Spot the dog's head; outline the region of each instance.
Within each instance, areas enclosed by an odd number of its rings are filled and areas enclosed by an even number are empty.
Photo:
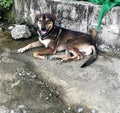
[[[39,31],[41,36],[45,36],[49,34],[49,32],[53,29],[56,17],[53,15],[49,13],[41,13],[43,14],[37,13],[39,14],[36,14],[35,18],[35,22],[39,28]]]

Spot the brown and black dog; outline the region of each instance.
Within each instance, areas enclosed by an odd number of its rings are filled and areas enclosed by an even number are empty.
[[[38,13],[35,17],[35,21],[39,29],[38,28],[39,41],[35,42],[32,43],[24,47],[19,49],[18,52],[21,53],[22,53],[27,50],[31,48],[42,46],[42,45],[45,46],[45,49],[40,50],[33,53],[34,57],[41,59],[44,59],[44,55],[49,55],[53,55],[52,57],[54,59],[61,59],[62,61],[66,61],[82,59],[85,55],[89,55],[92,54],[92,56],[81,66],[82,68],[87,66],[94,62],[97,59],[98,55],[98,51],[93,38],[91,37],[93,36],[83,33],[74,31],[56,26],[55,23],[55,19],[57,18],[53,15],[48,13],[41,13],[43,14]],[[59,51],[62,51],[65,50],[65,55],[54,55],[52,54],[54,54]]]

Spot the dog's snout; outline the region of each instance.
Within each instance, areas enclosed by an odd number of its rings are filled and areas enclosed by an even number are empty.
[[[43,31],[46,31],[45,23],[43,23],[41,27],[42,32]]]
[[[42,32],[43,31],[46,31],[46,28],[45,27],[41,27]]]

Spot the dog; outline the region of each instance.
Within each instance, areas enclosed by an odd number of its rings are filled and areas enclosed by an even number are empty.
[[[39,36],[39,40],[30,44],[22,48],[18,49],[18,52],[21,53],[22,53],[31,48],[42,46],[45,46],[45,48],[41,50],[35,51],[33,54],[33,56],[40,59],[44,59],[45,57],[45,55],[52,55],[51,59],[61,59],[62,62],[67,61],[78,60],[83,58],[87,55],[93,54],[92,55],[81,67],[82,68],[87,66],[91,64],[97,59],[98,55],[98,50],[96,44],[94,40],[95,34],[94,36],[93,31],[91,35],[80,32],[75,31],[63,28],[55,25],[56,16],[52,14],[48,13],[41,13],[43,14],[37,13],[35,17],[35,23],[36,23],[38,27],[38,31],[37,32]],[[60,51],[65,51],[65,54],[63,55],[53,55],[57,52],[59,52]]]

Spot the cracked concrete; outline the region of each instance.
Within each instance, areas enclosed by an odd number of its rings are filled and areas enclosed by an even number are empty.
[[[119,113],[120,109],[120,78],[120,62],[119,58],[107,56],[106,54],[100,54],[96,62],[89,66],[85,68],[81,69],[80,66],[88,57],[85,58],[80,61],[74,61],[66,63],[61,64],[60,61],[53,61],[48,59],[44,60],[35,59],[31,53],[37,49],[41,49],[43,48],[38,48],[30,50],[24,53],[20,54],[17,53],[17,49],[24,46],[29,43],[35,41],[33,40],[37,40],[37,38],[32,38],[28,40],[12,40],[10,36],[5,38],[0,38],[0,55],[1,61],[7,62],[7,58],[10,58],[16,60],[16,65],[15,67],[10,70],[15,72],[19,65],[17,61],[24,62],[27,67],[32,70],[38,74],[38,77],[42,79],[60,92],[60,98],[69,106],[74,109],[75,109],[77,113],[80,107],[81,107],[85,109],[84,113],[115,113]],[[1,62],[0,68],[3,72],[8,72],[12,64],[12,59],[11,61],[10,59],[11,63],[7,64],[5,69],[3,67]],[[86,107],[90,109],[85,110]]]

